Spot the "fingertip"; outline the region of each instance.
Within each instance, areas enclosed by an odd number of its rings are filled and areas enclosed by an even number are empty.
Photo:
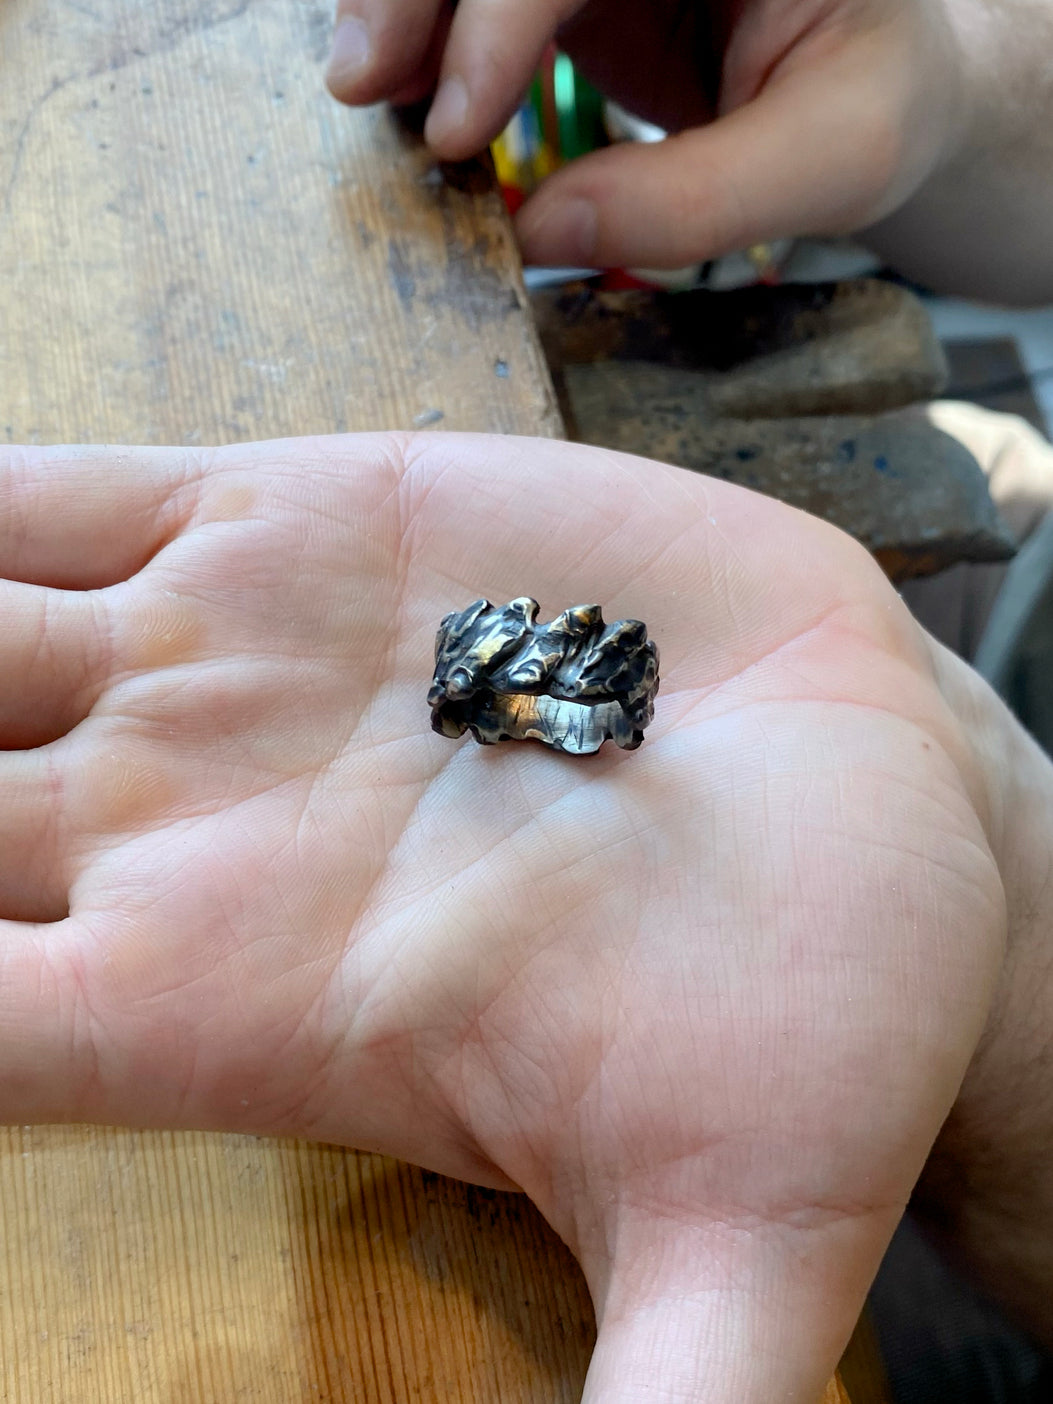
[[[425,129],[426,140],[440,158],[453,161],[475,156],[504,129],[527,91],[548,42],[552,39],[563,8],[573,9],[581,0],[545,0],[525,5],[519,0],[460,0],[455,10],[449,6],[449,27],[442,55],[442,80]]]
[[[620,144],[582,156],[550,177],[520,211],[514,223],[524,262],[550,266],[678,268],[729,249],[723,247],[726,231],[719,228],[722,208],[718,199],[707,201],[701,191],[684,192],[690,188],[691,154],[687,137],[652,145]],[[674,159],[674,142],[682,153],[684,160]]]
[[[372,42],[368,27],[358,15],[345,14],[338,20],[333,33],[332,44],[325,74],[325,81],[331,93],[340,100],[349,101],[353,96],[357,83],[368,68],[372,54]]]
[[[462,159],[474,153],[466,142],[470,101],[467,85],[459,75],[451,74],[443,79],[437,91],[426,120],[424,130],[425,140],[438,155],[450,160]]]
[[[524,262],[545,266],[565,265],[590,266],[595,262],[599,225],[598,209],[592,201],[582,196],[564,198],[557,195],[544,199],[532,200],[523,207],[514,223]]]
[[[363,106],[386,100],[398,104],[424,97],[434,86],[450,24],[449,0],[349,0],[340,2],[335,22],[325,76],[326,85],[337,100],[352,106]]]

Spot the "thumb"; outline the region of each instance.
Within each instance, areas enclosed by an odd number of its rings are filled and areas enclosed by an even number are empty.
[[[835,1404],[844,1397],[832,1376],[859,1316],[893,1223],[839,1215],[818,1217],[809,1227],[742,1222],[686,1227],[664,1217],[617,1235],[617,1254],[606,1285],[596,1294],[599,1331],[582,1404],[761,1404]]]
[[[904,130],[909,104],[900,78],[887,76],[885,63],[863,63],[866,51],[858,47],[819,68],[794,69],[751,101],[712,123],[651,144],[621,144],[590,154],[556,172],[518,214],[517,231],[527,262],[604,266],[679,267],[780,237],[851,232],[883,217],[905,200],[929,170],[928,143],[914,143],[908,156]]]

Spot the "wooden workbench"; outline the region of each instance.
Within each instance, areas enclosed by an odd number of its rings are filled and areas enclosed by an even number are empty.
[[[0,431],[10,442],[218,443],[301,433],[420,426],[555,434],[561,429],[501,206],[482,169],[444,173],[384,109],[350,114],[326,97],[320,76],[332,19],[329,5],[310,0],[118,0],[1,0],[0,26]],[[592,1312],[577,1266],[525,1200],[466,1187],[378,1157],[324,1147],[224,1135],[148,1133],[76,1127],[0,1131],[0,1213],[2,1220],[0,1398],[29,1404],[337,1401],[511,1403],[578,1399],[592,1341]]]

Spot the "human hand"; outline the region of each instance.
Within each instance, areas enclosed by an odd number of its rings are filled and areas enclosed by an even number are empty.
[[[448,435],[359,437],[187,451],[38,450],[0,455],[0,917],[0,1113],[7,1121],[69,1118],[299,1134],[391,1153],[488,1185],[523,1187],[580,1258],[596,1302],[601,1333],[585,1396],[593,1404],[633,1400],[813,1398],[833,1369],[882,1252],[975,1048],[1000,965],[1004,919],[1002,883],[985,837],[987,790],[937,685],[925,641],[863,550],[824,524],[752,493],[682,471],[578,446]],[[573,759],[525,742],[484,749],[433,735],[424,702],[440,616],[482,593],[498,601],[531,592],[550,613],[580,600],[647,621],[662,653],[663,691],[642,750]]]
[[[872,224],[897,210],[934,171],[956,135],[962,98],[959,49],[942,5],[922,0],[725,0],[709,5],[669,0],[462,0],[454,18],[448,0],[339,0],[336,47],[328,81],[336,97],[352,103],[419,100],[441,83],[425,132],[440,157],[457,160],[475,153],[500,131],[525,92],[545,46],[558,33],[560,45],[606,94],[679,135],[661,145],[620,145],[589,155],[557,172],[524,207],[516,223],[526,259],[536,262],[604,265],[681,266],[779,236],[848,232]]]
[[[976,673],[948,651],[936,645],[933,656],[940,689],[971,736],[971,750],[992,779],[989,836],[1005,879],[1009,937],[996,993],[984,1031],[950,1116],[945,1122],[912,1200],[912,1210],[949,1260],[1049,1352],[1053,1350],[1053,1039],[1053,883],[1053,763]],[[1024,548],[1014,570],[1017,591],[1030,564],[1032,585],[1051,538],[1049,517]],[[1010,473],[1037,475],[1039,466],[1026,443],[1006,441],[1013,424],[1001,431]]]

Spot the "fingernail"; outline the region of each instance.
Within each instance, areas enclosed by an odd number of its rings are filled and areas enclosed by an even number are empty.
[[[443,81],[434,98],[425,124],[424,135],[428,143],[433,146],[456,134],[463,125],[468,111],[468,91],[464,82],[459,76],[450,76]]]
[[[336,25],[325,79],[330,86],[339,86],[354,79],[368,62],[370,55],[370,37],[366,26],[361,19],[353,15],[345,15]]]
[[[591,265],[594,259],[598,233],[598,218],[596,206],[585,198],[575,197],[562,201],[554,202],[536,212],[527,207],[516,221],[516,229],[525,259],[541,264],[565,263]]]

